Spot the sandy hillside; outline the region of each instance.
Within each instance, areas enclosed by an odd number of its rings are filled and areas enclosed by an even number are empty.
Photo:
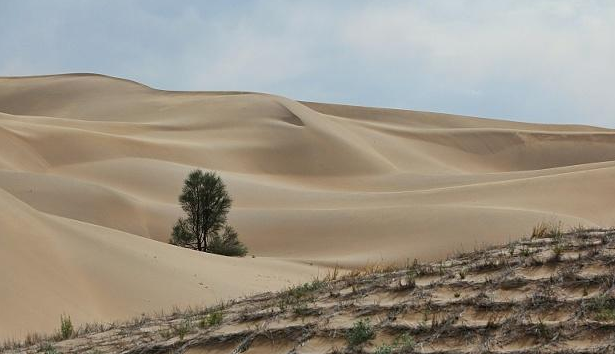
[[[127,323],[92,327],[62,337],[34,338],[24,345],[4,346],[9,354],[53,353],[162,354],[260,353],[265,354],[478,354],[602,354],[615,352],[615,281],[613,263],[615,255],[615,231],[594,229],[564,234],[545,229],[545,234],[500,246],[463,254],[433,263],[412,263],[400,269],[353,274],[309,282],[278,293],[266,293],[217,307],[193,310],[155,317],[141,317]]]
[[[0,79],[0,319],[0,337],[24,334],[26,330],[48,330],[56,327],[60,312],[70,313],[77,322],[118,318],[177,304],[200,303],[275,288],[310,278],[328,264],[358,265],[367,261],[438,258],[456,249],[472,249],[476,244],[504,242],[527,231],[540,220],[561,220],[569,224],[608,226],[615,224],[615,131],[584,126],[537,125],[430,113],[298,102],[276,96],[250,93],[178,92],[158,91],[130,81],[95,75],[64,75]],[[155,241],[167,241],[171,225],[181,212],[175,201],[186,173],[197,167],[220,171],[235,201],[230,220],[256,258],[234,259],[199,254]]]

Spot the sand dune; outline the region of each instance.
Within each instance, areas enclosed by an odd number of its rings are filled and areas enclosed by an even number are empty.
[[[615,226],[615,131],[596,127],[532,124],[431,113],[300,102],[272,95],[236,92],[174,92],[155,90],[134,82],[97,75],[81,74],[0,79],[0,316],[14,321],[0,321],[0,337],[24,335],[25,331],[54,329],[60,313],[69,313],[78,321],[115,319],[175,305],[197,304],[283,286],[315,276],[326,265],[352,266],[381,260],[436,259],[456,250],[472,248],[481,243],[501,243],[526,232],[539,221],[560,220],[570,225]],[[195,167],[220,171],[235,201],[231,219],[255,258],[234,259],[202,254],[166,245],[170,227],[180,213],[176,200],[186,173]]]

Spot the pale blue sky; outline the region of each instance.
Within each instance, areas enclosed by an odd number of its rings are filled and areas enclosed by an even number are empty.
[[[297,1],[176,1],[0,0],[0,76],[80,72],[93,72],[132,79],[157,88],[179,90],[242,90],[275,93],[295,99],[433,111],[539,122],[576,123],[615,127],[615,1],[553,0]]]

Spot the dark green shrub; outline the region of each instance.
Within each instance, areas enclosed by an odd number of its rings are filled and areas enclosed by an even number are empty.
[[[347,342],[350,347],[355,347],[363,344],[375,338],[375,332],[368,318],[363,320],[360,320],[354,323],[352,328],[348,332],[346,336]]]
[[[238,235],[236,231],[231,227],[227,225],[224,230],[221,236],[217,234],[211,237],[208,248],[208,252],[221,255],[230,256],[244,256],[247,254],[247,250],[246,246],[241,243],[238,239]]]

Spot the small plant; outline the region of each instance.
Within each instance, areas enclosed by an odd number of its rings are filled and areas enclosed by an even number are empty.
[[[374,354],[390,354],[392,353],[394,348],[391,345],[383,344],[376,348]]]
[[[172,337],[173,335],[173,334],[170,330],[166,329],[168,330],[163,330],[158,333],[165,339],[168,339]]]
[[[542,319],[539,319],[539,323],[535,326],[535,332],[537,337],[542,339],[545,340],[549,339],[551,336],[551,331],[550,331],[548,326],[544,323]]]
[[[462,281],[463,280],[465,279],[467,275],[467,271],[466,269],[462,269],[459,273],[459,277]]]
[[[404,277],[399,278],[397,288],[399,290],[411,290],[415,288],[416,287],[415,272],[413,271],[408,271]]]
[[[290,288],[287,292],[288,295],[297,299],[301,298],[307,295],[324,287],[327,284],[323,281],[316,279],[314,281],[297,286],[293,288]]]
[[[39,352],[41,352],[45,354],[60,354],[57,349],[54,348],[52,344],[48,343],[44,343],[39,346]]]
[[[60,318],[60,335],[61,339],[65,340],[70,338],[73,336],[74,330],[74,329],[70,316],[66,316],[62,315]]]
[[[552,263],[556,263],[561,261],[563,253],[564,253],[564,247],[558,243],[555,243],[552,249],[553,254],[551,258],[548,261]]]
[[[402,334],[396,338],[393,344],[395,348],[403,352],[409,351],[414,349],[416,347],[416,343],[414,339],[411,335],[410,335],[406,333]]]
[[[189,333],[190,333],[192,326],[190,321],[186,319],[185,319],[178,326],[174,328],[176,334],[179,336],[180,340],[183,340],[185,336]]]
[[[303,317],[308,315],[311,313],[311,309],[308,307],[306,303],[300,303],[293,308],[293,312],[296,316]]]
[[[458,292],[454,293],[454,295],[455,298],[460,298],[461,296],[462,295]]]
[[[290,288],[282,294],[278,302],[278,306],[281,311],[285,311],[290,306],[295,307],[304,302],[306,298],[312,297],[314,292],[321,289],[326,286],[326,282],[321,280],[316,279],[314,281]]]
[[[551,238],[558,239],[563,235],[562,228],[562,222],[555,224],[542,222],[533,228],[531,239]]]
[[[348,332],[346,336],[347,342],[350,347],[355,347],[363,344],[375,338],[375,332],[368,318],[358,321],[354,323],[352,328]]]
[[[219,325],[222,321],[223,320],[223,316],[222,312],[218,311],[210,313],[207,316],[199,321],[199,327],[202,328],[210,327]]]
[[[609,297],[605,295],[602,295],[593,299],[589,303],[589,308],[594,314],[594,319],[598,321],[605,322],[611,322],[615,321],[615,299]]]

